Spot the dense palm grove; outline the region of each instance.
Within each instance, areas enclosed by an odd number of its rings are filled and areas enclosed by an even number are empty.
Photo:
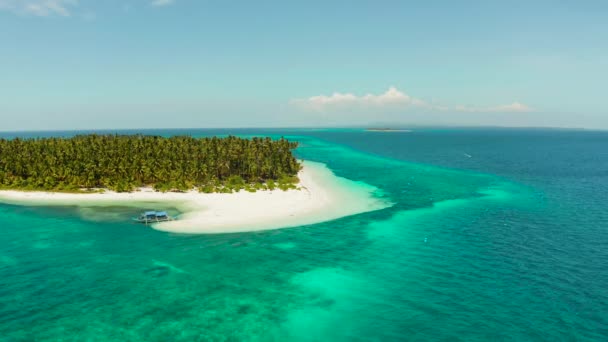
[[[0,188],[31,190],[75,191],[83,189],[108,188],[117,191],[130,191],[138,187],[151,186],[160,191],[186,190],[196,188],[204,192],[229,192],[240,189],[253,190],[279,187],[283,189],[294,187],[297,173],[301,167],[291,152],[298,144],[284,139],[257,138],[245,139],[231,136],[224,138],[213,137],[197,138],[186,136],[165,137],[137,135],[92,135],[75,136],[71,138],[0,139]]]

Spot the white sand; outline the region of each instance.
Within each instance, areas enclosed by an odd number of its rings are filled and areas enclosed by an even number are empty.
[[[172,206],[177,208],[183,213],[177,221],[167,222],[151,225],[156,229],[169,232],[198,234],[205,233],[229,233],[283,228],[317,223],[365,212],[377,210],[390,206],[387,201],[373,196],[377,188],[364,183],[351,181],[337,176],[323,164],[306,161],[302,170],[299,174],[301,190],[288,190],[260,191],[253,193],[245,191],[229,194],[214,193],[206,194],[193,191],[182,193],[162,193],[147,189],[129,193],[119,193],[108,191],[103,193],[77,194],[40,192],[0,191],[0,201],[13,204],[28,205],[56,206],[75,205],[84,207],[125,205],[144,209],[153,207]]]

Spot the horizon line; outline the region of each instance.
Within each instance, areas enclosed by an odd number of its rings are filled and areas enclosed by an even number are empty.
[[[512,126],[490,125],[387,125],[373,125],[333,126],[284,126],[280,127],[266,126],[254,126],[244,127],[240,126],[212,127],[170,127],[160,128],[156,127],[128,128],[78,128],[56,129],[46,129],[38,130],[34,129],[16,130],[4,130],[0,129],[0,134],[5,133],[25,133],[48,132],[101,132],[124,131],[135,131],[139,130],[144,131],[183,130],[240,130],[255,129],[278,130],[307,130],[330,129],[362,129],[362,130],[375,128],[392,129],[411,129],[416,128],[421,129],[438,128],[461,129],[465,128],[472,129],[517,129],[540,130],[565,130],[588,131],[608,131],[608,128],[567,127],[551,126]]]

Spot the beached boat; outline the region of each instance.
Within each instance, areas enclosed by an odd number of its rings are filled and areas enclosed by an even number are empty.
[[[175,218],[168,215],[169,214],[165,211],[147,211],[143,213],[138,217],[134,218],[133,217],[133,221],[146,224],[162,222],[171,221],[175,220]]]

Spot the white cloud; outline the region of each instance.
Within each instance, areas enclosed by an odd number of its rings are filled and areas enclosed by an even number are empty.
[[[292,104],[316,110],[321,110],[339,107],[364,107],[371,106],[375,107],[394,106],[398,107],[403,106],[423,107],[428,106],[424,101],[410,96],[400,91],[394,87],[390,87],[386,92],[376,95],[372,94],[368,94],[361,96],[357,96],[351,93],[342,93],[336,92],[329,96],[323,95],[313,96],[307,99],[299,99],[291,100]]]
[[[404,110],[409,109],[416,109],[428,111],[439,111],[476,112],[530,112],[533,110],[528,106],[518,102],[514,102],[510,104],[486,107],[465,105],[450,106],[427,102],[423,100],[410,96],[394,87],[390,87],[386,92],[377,95],[369,94],[358,96],[351,93],[344,93],[336,92],[331,95],[320,95],[314,96],[304,99],[295,99],[290,101],[291,104],[310,110],[320,111],[324,111],[340,109],[363,109],[370,108],[379,109],[383,108]]]
[[[161,7],[171,5],[175,3],[175,0],[153,0],[151,3],[151,5],[157,7]]]
[[[488,107],[468,106],[460,105],[455,107],[455,110],[461,112],[470,112],[477,113],[482,112],[503,113],[508,113],[506,112],[515,113],[519,113],[532,112],[533,110],[532,108],[524,104],[518,102],[514,102],[507,105],[501,105]]]
[[[9,11],[18,14],[43,17],[56,16],[61,16],[68,17],[72,15],[72,10],[79,5],[79,0],[0,0],[0,11]],[[177,0],[148,0],[151,6],[158,7],[168,6],[174,4]],[[89,20],[95,16],[92,12],[87,12],[81,16],[86,20]],[[127,12],[132,6],[128,3],[122,8]]]
[[[0,0],[0,10],[8,10],[17,13],[45,17],[55,15],[66,16],[66,17],[71,15],[70,8],[78,5],[78,0]]]

